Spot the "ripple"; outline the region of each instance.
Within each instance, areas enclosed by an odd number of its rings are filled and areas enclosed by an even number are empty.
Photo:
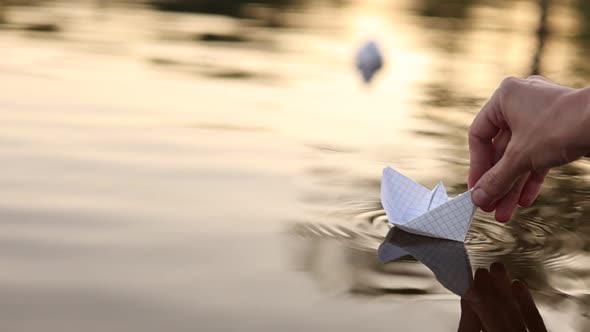
[[[590,254],[588,254],[590,229],[584,222],[587,210],[572,202],[584,202],[588,193],[584,191],[569,191],[568,199],[549,199],[557,192],[563,192],[563,188],[558,187],[543,193],[534,207],[520,209],[511,223],[503,224],[495,222],[492,215],[477,211],[466,241],[466,249],[474,270],[497,261],[504,263],[512,277],[524,280],[533,290],[542,295],[542,301],[556,303],[565,297],[582,298],[590,293]],[[436,279],[422,264],[411,258],[382,265],[377,259],[377,248],[384,239],[389,229],[385,212],[376,202],[366,202],[362,204],[350,204],[344,210],[359,211],[351,218],[339,221],[297,222],[290,231],[308,240],[309,246],[305,252],[308,260],[321,259],[323,266],[322,273],[318,274],[312,264],[305,269],[317,280],[327,277],[326,269],[331,266],[339,266],[331,273],[347,273],[349,282],[346,287],[339,289],[354,294],[430,294],[445,293],[442,287],[435,285]],[[327,279],[338,279],[333,275]],[[323,279],[322,284],[330,284]],[[372,204],[373,209],[366,210]]]

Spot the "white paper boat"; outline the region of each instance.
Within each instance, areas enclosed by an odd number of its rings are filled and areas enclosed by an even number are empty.
[[[454,198],[448,198],[446,191],[441,181],[434,189],[430,190],[403,175],[390,167],[386,167],[383,172],[381,184],[381,200],[389,221],[393,225],[405,231],[419,235],[464,242],[476,209],[472,201],[470,190]]]

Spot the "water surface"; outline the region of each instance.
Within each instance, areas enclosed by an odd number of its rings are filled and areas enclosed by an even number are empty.
[[[263,331],[390,330],[421,331],[427,329],[456,330],[460,310],[458,297],[441,286],[429,269],[412,258],[381,264],[376,251],[389,229],[379,201],[379,178],[384,165],[392,165],[428,187],[442,179],[452,195],[465,191],[468,160],[466,129],[481,105],[505,76],[539,73],[564,84],[583,86],[589,81],[587,7],[583,1],[553,1],[545,9],[536,1],[373,1],[333,1],[235,2],[227,9],[201,8],[180,12],[140,3],[60,1],[24,6],[4,6],[0,31],[0,187],[0,320],[5,331],[202,331],[249,330]],[[535,205],[519,211],[510,225],[498,225],[489,214],[478,212],[465,246],[473,268],[486,267],[493,261],[504,262],[512,276],[527,281],[549,328],[582,332],[588,328],[589,202],[588,164],[583,161],[553,171]],[[376,38],[385,52],[386,64],[370,86],[364,86],[352,63],[355,49],[368,37]]]

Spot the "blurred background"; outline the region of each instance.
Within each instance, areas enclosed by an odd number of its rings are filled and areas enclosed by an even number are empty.
[[[582,0],[140,0],[51,1],[0,0],[0,325],[3,331],[391,331],[456,330],[460,311],[458,298],[440,286],[427,268],[413,260],[381,264],[375,251],[389,229],[378,196],[382,167],[391,165],[429,187],[442,179],[452,195],[465,191],[468,161],[467,126],[503,77],[541,74],[564,85],[585,86],[590,78],[590,2]],[[535,205],[519,211],[510,225],[500,225],[479,211],[466,241],[473,268],[487,266],[493,261],[504,261],[513,277],[527,281],[549,328],[561,331],[590,330],[590,199],[588,162],[581,161],[553,171]],[[377,41],[385,64],[367,85],[355,65],[356,50],[369,40]]]

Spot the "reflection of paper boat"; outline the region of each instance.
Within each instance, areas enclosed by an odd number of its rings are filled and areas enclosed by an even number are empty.
[[[381,199],[390,223],[408,232],[426,236],[464,242],[476,209],[471,199],[471,193],[467,192],[449,200],[444,186],[440,183],[431,191],[401,174],[390,167],[386,167],[383,172],[381,187]]]
[[[472,270],[464,244],[459,242],[415,235],[396,228],[392,228],[384,241],[380,246],[378,251],[379,259],[384,263],[393,261],[407,255],[411,255],[430,269],[434,274],[437,280],[446,288],[459,296],[463,296],[470,286],[472,282]]]

